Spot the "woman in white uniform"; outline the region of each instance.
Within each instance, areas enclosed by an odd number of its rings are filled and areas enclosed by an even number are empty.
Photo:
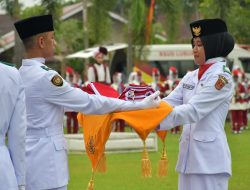
[[[160,124],[160,130],[169,129],[175,126],[184,125],[180,140],[178,160],[176,169],[179,174],[178,190],[228,190],[228,180],[231,175],[231,156],[227,141],[226,135],[224,129],[225,121],[229,107],[233,92],[233,84],[231,74],[226,65],[227,60],[225,58],[232,50],[234,46],[234,41],[232,37],[227,31],[227,27],[224,21],[220,19],[207,19],[195,21],[190,24],[191,30],[193,37],[191,41],[193,49],[194,59],[195,63],[199,65],[199,69],[193,71],[186,74],[179,84],[171,94],[163,99],[168,103],[174,107],[173,112]]]

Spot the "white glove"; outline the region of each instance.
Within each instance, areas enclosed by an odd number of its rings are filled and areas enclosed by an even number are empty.
[[[157,91],[156,92],[145,98],[140,102],[139,102],[142,109],[152,108],[159,107],[161,101],[160,96],[159,98],[160,93],[161,92]]]
[[[25,186],[24,185],[20,185],[19,187],[18,185],[18,190],[25,190]]]

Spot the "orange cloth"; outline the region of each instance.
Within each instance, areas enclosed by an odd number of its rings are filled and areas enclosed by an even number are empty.
[[[157,126],[158,126],[163,119],[171,112],[173,108],[168,104],[166,102],[162,101],[159,107],[150,109],[130,111],[124,112],[117,112],[108,114],[100,115],[85,115],[81,113],[78,114],[78,120],[83,128],[84,139],[86,151],[92,164],[92,168],[95,170],[101,157],[103,153],[105,148],[105,144],[109,136],[112,129],[112,122],[115,120],[120,119],[124,120],[135,129],[138,134],[142,140],[145,140],[150,132]]]
[[[167,130],[163,130],[161,131],[157,131],[158,138],[159,137],[162,141],[163,142],[164,142],[167,134]]]

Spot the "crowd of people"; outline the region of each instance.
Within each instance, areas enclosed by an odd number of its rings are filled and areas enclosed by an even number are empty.
[[[233,134],[239,134],[243,132],[244,130],[248,129],[248,111],[250,107],[250,83],[244,72],[240,68],[236,68],[232,71],[234,86],[234,92],[230,107],[232,129]]]

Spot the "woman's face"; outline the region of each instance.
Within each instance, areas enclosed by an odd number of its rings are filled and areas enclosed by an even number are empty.
[[[205,62],[205,52],[204,47],[200,38],[198,37],[196,38],[194,38],[193,41],[193,50],[194,60],[197,65],[203,65]]]

